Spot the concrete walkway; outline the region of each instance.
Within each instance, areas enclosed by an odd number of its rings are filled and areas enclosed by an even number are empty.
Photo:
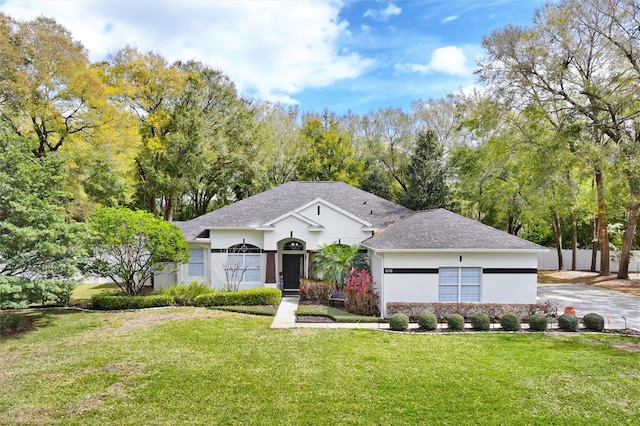
[[[616,291],[585,284],[539,284],[537,292],[539,304],[549,300],[558,306],[558,313],[562,315],[565,306],[573,306],[576,310],[576,316],[581,317],[590,312],[597,313],[605,318],[605,327],[623,329],[625,325],[625,316],[627,328],[640,330],[640,297]]]

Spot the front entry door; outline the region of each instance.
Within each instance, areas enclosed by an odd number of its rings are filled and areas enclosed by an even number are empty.
[[[283,291],[299,290],[299,280],[302,275],[302,272],[304,268],[304,254],[283,254]]]

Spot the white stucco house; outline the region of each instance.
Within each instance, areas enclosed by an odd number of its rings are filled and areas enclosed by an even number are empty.
[[[545,248],[443,209],[416,212],[341,182],[290,182],[188,221],[175,223],[182,231],[190,245],[190,261],[176,272],[156,276],[154,282],[156,288],[168,286],[174,283],[200,280],[219,288],[226,275],[222,265],[236,262],[247,268],[239,288],[268,287],[280,288],[286,292],[297,292],[300,278],[308,276],[314,253],[324,244],[361,244],[368,252],[374,277],[381,301],[380,311],[385,315],[387,302],[468,302],[491,303],[536,303],[537,277],[537,254]]]

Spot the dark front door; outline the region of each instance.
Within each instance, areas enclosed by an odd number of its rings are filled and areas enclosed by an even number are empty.
[[[299,280],[304,267],[304,254],[283,254],[283,290],[299,290]]]

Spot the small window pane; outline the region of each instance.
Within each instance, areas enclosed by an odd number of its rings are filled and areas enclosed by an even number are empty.
[[[204,250],[200,249],[191,249],[189,252],[190,258],[188,266],[188,276],[195,276],[200,277],[204,276]]]
[[[245,272],[244,278],[243,282],[248,282],[252,283],[261,282],[261,274],[259,269],[247,269]]]
[[[458,284],[458,268],[440,268],[439,273],[439,284]]]
[[[481,276],[481,268],[461,268],[461,284],[480,284]]]
[[[461,302],[480,302],[480,285],[461,285]]]
[[[261,262],[261,256],[259,255],[246,255],[245,257],[246,267],[249,268],[260,268]]]
[[[190,263],[203,263],[204,259],[204,251],[201,249],[190,249],[189,253],[190,259]]]
[[[244,256],[240,254],[240,255],[229,254],[227,258],[227,263],[230,265],[239,265],[244,268]]]
[[[439,285],[439,302],[458,302],[458,289],[457,285]]]

